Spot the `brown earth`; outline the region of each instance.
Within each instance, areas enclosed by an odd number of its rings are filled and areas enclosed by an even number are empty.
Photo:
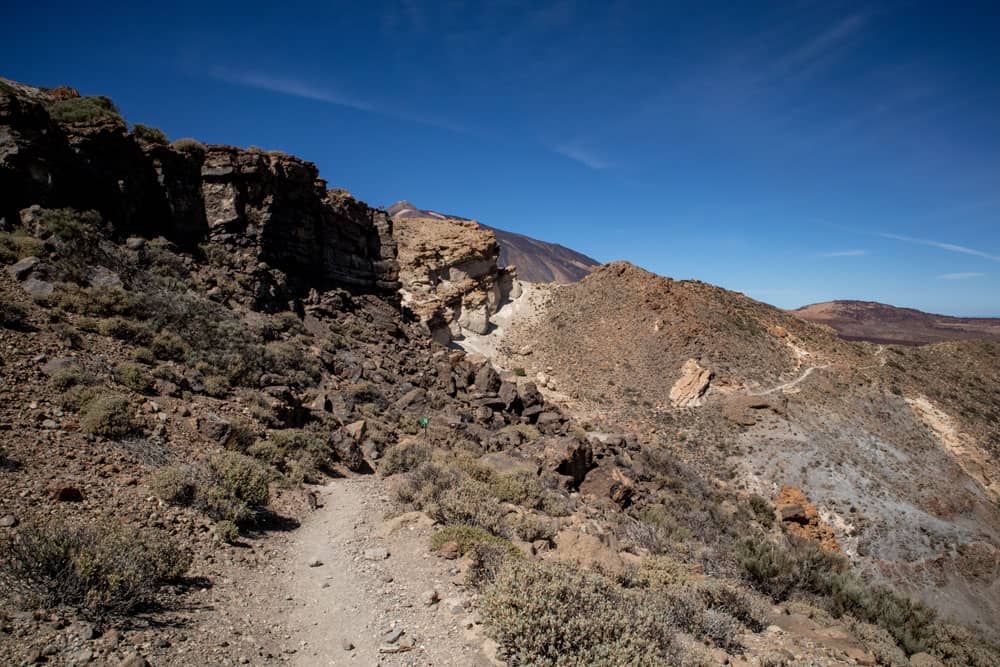
[[[932,314],[909,308],[902,308],[874,302],[854,301],[833,301],[804,306],[790,312],[803,320],[830,327],[843,339],[888,344],[917,345],[940,342],[979,339],[1000,340],[1000,318],[966,318]]]

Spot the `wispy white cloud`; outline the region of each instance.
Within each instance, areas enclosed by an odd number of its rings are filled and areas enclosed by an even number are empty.
[[[933,247],[952,252],[974,256],[993,261],[1000,262],[1000,255],[992,254],[981,250],[975,249],[960,245],[932,240],[917,238],[897,234],[881,233],[881,237],[909,243]]]
[[[335,105],[462,134],[476,134],[466,127],[440,120],[409,113],[348,94],[331,86],[322,86],[287,77],[223,68],[215,68],[209,73],[213,78],[232,84]]]
[[[862,249],[854,249],[850,250],[836,251],[823,253],[819,256],[830,258],[841,257],[857,257],[870,254],[870,251]]]
[[[569,143],[552,146],[549,148],[554,152],[579,163],[593,170],[603,170],[608,168],[612,165],[607,161],[590,150],[574,143]]]
[[[987,274],[980,272],[957,272],[955,273],[949,273],[938,275],[937,278],[943,280],[948,280],[952,281],[973,279],[983,277]]]

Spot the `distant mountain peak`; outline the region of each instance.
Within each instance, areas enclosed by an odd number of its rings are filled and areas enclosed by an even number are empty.
[[[790,312],[801,319],[830,327],[842,338],[849,340],[914,345],[958,340],[979,339],[1000,339],[1000,318],[973,318],[955,317],[924,312],[919,310],[870,301],[850,300],[834,300],[801,307]]]
[[[500,266],[516,266],[518,278],[528,282],[546,283],[551,282],[568,283],[577,281],[589,274],[593,268],[600,265],[596,260],[559,244],[542,241],[525,235],[507,231],[486,225],[476,221],[481,227],[494,233],[500,246],[500,256],[498,262]],[[403,200],[388,206],[387,211],[393,219],[405,218],[450,219],[466,221],[471,219],[420,208],[408,201]]]

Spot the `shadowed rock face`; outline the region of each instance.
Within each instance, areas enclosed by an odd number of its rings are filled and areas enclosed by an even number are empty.
[[[280,303],[309,291],[339,285],[358,290],[393,294],[399,285],[391,218],[338,190],[328,191],[315,165],[286,154],[212,145],[184,151],[162,143],[146,141],[128,132],[124,122],[114,114],[73,122],[58,122],[48,112],[60,97],[52,92],[0,79],[0,123],[6,130],[0,137],[0,216],[9,221],[18,220],[18,211],[31,205],[97,210],[119,236],[161,236],[188,249],[202,243],[223,246],[238,258],[238,269],[250,276],[257,303]]]
[[[498,265],[502,267],[516,267],[519,279],[526,282],[539,283],[570,283],[581,279],[600,263],[594,259],[558,244],[541,241],[527,236],[495,228],[479,223],[474,224],[493,233],[499,245]],[[456,216],[450,216],[432,211],[419,209],[409,202],[400,201],[386,209],[394,219],[418,218],[475,222]]]
[[[938,315],[907,308],[901,308],[879,303],[859,301],[833,301],[804,306],[791,312],[803,320],[830,327],[843,339],[888,344],[918,345],[948,341],[977,339],[1000,340],[1000,318],[967,318]]]

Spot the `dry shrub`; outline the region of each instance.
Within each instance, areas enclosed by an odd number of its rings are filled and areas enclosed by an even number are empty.
[[[379,461],[379,471],[385,476],[408,472],[414,469],[431,458],[431,448],[422,442],[411,440],[405,440],[386,449]]]
[[[140,427],[135,418],[135,407],[129,399],[116,394],[99,394],[83,405],[80,419],[81,427],[85,432],[110,439],[120,439],[138,431]]]
[[[603,577],[552,564],[510,559],[501,568],[492,584],[487,585],[480,602],[480,610],[490,635],[499,642],[513,663],[546,666],[601,666],[674,664],[673,629],[667,621],[672,616],[668,608],[654,597],[622,589]]]
[[[3,563],[0,575],[8,590],[16,592],[30,605],[69,606],[88,616],[99,617],[130,614],[156,604],[161,586],[183,576],[190,564],[190,556],[179,549],[160,534],[109,523],[95,526],[71,525],[59,522],[26,525],[5,545]]]

